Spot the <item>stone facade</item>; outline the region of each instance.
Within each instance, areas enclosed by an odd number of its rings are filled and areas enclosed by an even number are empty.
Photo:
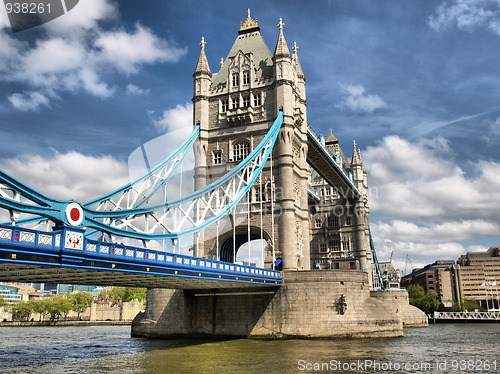
[[[408,297],[406,291],[394,291],[370,293],[367,273],[356,271],[312,271],[284,271],[283,276],[284,285],[276,290],[269,289],[232,291],[214,290],[205,291],[187,290],[149,290],[146,312],[138,315],[132,325],[132,336],[149,338],[186,336],[195,337],[257,337],[282,338],[301,337],[316,338],[349,337],[378,337],[399,336],[403,334],[402,326],[427,326],[427,317],[416,308],[408,305]]]
[[[354,200],[345,198],[339,190],[328,184],[315,170],[311,174],[310,185],[318,197],[310,209],[311,242],[310,247],[312,267],[318,269],[363,269],[372,274],[369,229],[369,212],[367,192],[368,190],[366,172],[359,153],[354,143],[352,162],[348,161],[339,145],[336,137],[332,134],[325,140],[325,144],[339,160],[343,168],[352,176],[362,194],[362,198]]]
[[[344,168],[352,177],[362,194],[362,198],[346,200],[335,186],[328,186],[339,198],[320,205],[308,193],[308,185],[319,193],[325,183],[307,164],[308,143],[305,77],[298,58],[298,48],[294,42],[291,54],[286,42],[281,19],[274,54],[270,51],[262,37],[257,23],[249,16],[243,25],[226,59],[221,61],[219,72],[212,74],[205,52],[205,39],[201,43],[201,51],[194,75],[194,124],[200,126],[199,140],[195,147],[195,190],[199,189],[216,180],[232,169],[252,151],[267,133],[281,110],[284,116],[281,131],[271,156],[272,160],[267,162],[257,183],[252,188],[247,201],[242,203],[233,211],[229,212],[227,220],[200,233],[195,240],[195,256],[213,258],[218,255],[224,260],[231,261],[240,246],[249,240],[261,238],[267,241],[265,264],[271,268],[273,259],[281,259],[284,270],[307,270],[319,263],[321,268],[364,269],[370,273],[371,259],[369,247],[366,173],[359,153],[354,149],[352,161],[348,162],[336,141],[331,144],[331,152],[341,157]],[[317,219],[327,221],[326,214],[338,214],[341,224],[319,231],[315,226]],[[250,208],[250,222],[245,214]],[[233,230],[238,239],[232,242]],[[327,250],[323,252],[321,247],[325,242]],[[259,218],[263,211],[262,226]],[[335,249],[338,240],[340,250]],[[274,258],[271,253],[274,245]],[[271,174],[271,162],[274,167]]]

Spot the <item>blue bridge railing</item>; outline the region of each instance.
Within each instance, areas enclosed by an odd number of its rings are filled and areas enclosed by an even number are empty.
[[[197,257],[132,246],[123,244],[99,241],[85,238],[84,231],[67,227],[51,232],[47,232],[15,226],[0,225],[0,251],[13,250],[12,257],[7,260],[3,258],[0,262],[8,262],[16,259],[15,250],[26,251],[34,255],[65,255],[72,258],[72,262],[76,264],[75,260],[92,258],[99,259],[109,262],[123,262],[158,267],[192,271],[207,274],[233,275],[232,281],[246,282],[251,281],[271,281],[276,284],[281,284],[281,276],[279,271]],[[37,264],[31,260],[31,265]]]

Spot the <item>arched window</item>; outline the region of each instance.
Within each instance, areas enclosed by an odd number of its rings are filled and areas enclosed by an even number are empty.
[[[233,145],[233,158],[232,156],[233,161],[240,161],[247,157],[249,155],[250,151],[250,143],[245,140],[241,140],[236,142]]]

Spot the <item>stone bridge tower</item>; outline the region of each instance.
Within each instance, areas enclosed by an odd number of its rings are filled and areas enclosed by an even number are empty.
[[[248,10],[248,18],[242,23],[236,39],[225,60],[221,60],[219,72],[212,74],[205,52],[205,41],[202,37],[200,56],[194,74],[194,124],[200,124],[200,136],[195,152],[195,189],[199,189],[226,173],[247,156],[259,144],[282,109],[284,117],[283,124],[273,152],[262,173],[262,183],[253,187],[248,202],[240,203],[238,208],[229,214],[228,222],[204,230],[195,241],[195,256],[214,258],[218,254],[222,260],[233,261],[234,254],[245,242],[263,237],[267,242],[265,258],[266,267],[271,267],[273,260],[281,260],[283,269],[294,270],[310,269],[309,230],[307,183],[310,174],[307,162],[307,127],[305,78],[299,62],[296,44],[291,54],[283,32],[284,23],[280,20],[278,25],[279,31],[274,53],[271,53],[260,33],[257,19],[252,19]],[[248,220],[247,207],[250,211],[250,224]],[[263,225],[261,230],[261,200]],[[273,241],[275,252],[274,259],[272,253]]]

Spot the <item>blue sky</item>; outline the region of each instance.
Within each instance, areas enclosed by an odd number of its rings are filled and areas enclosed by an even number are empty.
[[[225,58],[250,7],[272,52],[276,41],[278,19],[283,18],[285,36],[289,46],[297,41],[300,61],[306,77],[309,124],[326,135],[332,127],[347,155],[351,153],[352,141],[356,140],[367,168],[371,190],[371,224],[381,260],[388,259],[392,250],[396,266],[404,267],[407,253],[417,266],[439,259],[455,259],[464,252],[500,244],[500,151],[500,65],[497,58],[500,41],[500,0],[410,1],[183,1],[147,2],[82,0],[66,15],[44,25],[15,34],[11,33],[4,8],[0,8],[0,168],[53,197],[82,201],[105,192],[127,180],[127,159],[134,149],[170,130],[189,126],[192,76],[197,61],[201,36],[205,36],[207,57],[213,73],[217,71],[220,58]]]

